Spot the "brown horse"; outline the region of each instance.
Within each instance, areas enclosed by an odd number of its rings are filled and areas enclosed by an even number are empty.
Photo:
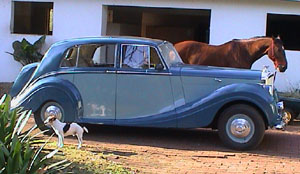
[[[253,63],[257,60],[263,56],[267,54],[269,58],[274,62],[275,68],[279,70],[280,72],[284,72],[287,68],[287,62],[284,49],[283,44],[279,37],[275,38],[269,37],[255,37],[250,39],[235,39],[224,44],[218,46],[208,45],[209,44],[193,41],[185,41],[175,44],[175,47],[182,59],[184,63],[193,64],[214,66],[229,67],[250,69]]]

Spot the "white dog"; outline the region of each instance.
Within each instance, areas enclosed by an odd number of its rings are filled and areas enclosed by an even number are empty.
[[[88,131],[86,127],[82,127],[80,126],[76,123],[63,123],[58,120],[55,116],[49,116],[44,122],[47,126],[51,126],[56,134],[58,135],[58,142],[57,146],[61,148],[64,144],[63,145],[64,137],[67,136],[71,135],[75,136],[76,135],[78,139],[78,149],[80,149],[82,144],[83,139],[82,139],[84,131],[88,133]]]

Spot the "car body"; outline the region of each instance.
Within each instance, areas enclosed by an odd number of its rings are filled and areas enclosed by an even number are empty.
[[[300,111],[300,99],[298,98],[291,97],[285,96],[280,96],[279,94],[279,100],[284,102],[284,108],[285,112],[287,112],[290,116],[291,118],[289,123],[293,123],[294,119],[297,119],[299,115]]]
[[[13,107],[22,107],[33,110],[37,124],[43,128],[43,120],[50,115],[54,115],[62,121],[71,122],[127,126],[173,128],[194,128],[207,127],[216,128],[227,135],[227,140],[221,137],[228,146],[238,149],[246,149],[255,147],[261,142],[265,128],[277,126],[283,126],[282,117],[278,111],[277,101],[273,96],[273,74],[265,76],[266,72],[241,69],[189,65],[183,64],[172,44],[166,41],[135,37],[99,37],[97,38],[83,38],[66,40],[53,44],[47,52],[41,62],[25,66],[20,73],[13,86],[11,91]],[[257,126],[261,128],[256,136]]]

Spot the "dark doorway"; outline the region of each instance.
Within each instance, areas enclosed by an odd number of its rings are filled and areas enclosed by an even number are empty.
[[[108,6],[107,35],[122,35],[139,36],[160,39],[169,41],[175,43],[185,40],[194,40],[209,43],[210,26],[211,10],[205,10],[162,8],[137,7],[119,6]]]
[[[298,15],[294,15],[274,14],[267,14],[267,26],[266,35],[271,37],[275,37],[280,36],[283,42],[285,49],[290,50],[300,50],[300,39],[299,41],[300,35],[300,16]]]

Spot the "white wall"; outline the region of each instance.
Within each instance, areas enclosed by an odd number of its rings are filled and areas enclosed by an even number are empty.
[[[72,38],[80,37],[97,36],[101,35],[102,6],[99,0],[31,0],[29,1],[46,2],[54,2],[53,13],[53,35],[49,36],[46,36],[46,43],[43,49],[43,52],[50,47],[51,44],[57,41]],[[32,43],[37,40],[41,36],[36,35],[12,34],[10,29],[11,15],[12,4],[11,0],[0,0],[0,82],[11,82],[15,79],[22,67],[22,65],[14,60],[12,56],[5,53],[6,52],[13,52],[12,43],[16,40],[20,41],[25,38]]]
[[[10,21],[11,8],[11,4],[9,0],[3,0],[5,1],[1,1],[0,6],[0,81],[12,81],[12,79],[19,71],[21,67],[21,65],[13,60],[12,57],[5,53],[5,51],[12,52],[11,44],[11,40],[15,37],[10,35]]]
[[[54,2],[54,16],[53,35],[47,37],[45,48],[54,42],[65,39],[70,38],[86,36],[98,36],[104,33],[105,26],[102,23],[102,15],[105,15],[105,6],[102,12],[103,5],[115,5],[133,6],[158,7],[204,9],[211,9],[210,44],[220,44],[228,41],[234,39],[248,38],[256,36],[264,36],[266,29],[266,13],[293,14],[300,15],[300,2],[292,2],[276,0],[184,0],[186,1],[178,0],[34,0],[38,1]],[[19,35],[10,33],[10,24],[11,0],[1,0],[0,5],[0,80],[5,82],[14,80],[21,67],[19,63],[14,61],[12,57],[4,52],[7,51],[12,52],[11,43],[15,40],[20,40],[24,37],[30,41],[34,41],[40,36],[30,35]],[[285,73],[278,73],[278,77],[276,81],[276,85],[281,91],[290,89],[289,84],[297,85],[300,81],[300,76],[296,76],[300,71],[298,67],[300,64],[300,51],[286,51],[289,67]],[[273,63],[266,57],[258,61],[253,65],[253,69],[261,69],[263,65],[269,65],[272,69]]]
[[[152,1],[124,0],[105,0],[104,4],[109,5],[113,5],[157,7],[185,8],[196,9],[211,9],[210,43],[215,45],[224,43],[233,39],[237,39],[250,38],[256,36],[266,36],[266,27],[267,13],[288,14],[293,14],[300,15],[300,2],[296,2],[275,0],[196,0],[198,1],[190,0],[184,0],[186,1],[176,0],[171,1],[169,0]],[[300,73],[300,51],[292,51],[286,50],[286,55],[288,62],[288,69],[283,73],[277,73],[277,76],[275,84],[279,91],[287,91],[296,87],[300,87],[300,76],[296,76]],[[252,69],[256,69],[261,70],[264,65],[268,65],[271,71],[275,71],[272,61],[266,56],[265,56],[253,64]]]
[[[267,13],[286,14],[293,14],[300,15],[300,2],[274,1],[245,1],[241,2],[237,1],[230,1],[234,4],[220,3],[216,9],[216,11],[212,10],[211,31],[211,37],[210,44],[220,44],[228,41],[234,38],[249,38],[255,36],[262,36],[266,35],[266,19]],[[286,50],[286,55],[288,63],[288,69],[283,73],[278,73],[276,78],[275,85],[280,91],[288,91],[296,87],[300,87],[300,76],[296,76],[300,73],[300,51],[292,51]],[[271,60],[266,56],[265,56],[253,64],[252,69],[256,69],[260,70],[264,65],[268,65],[270,70],[275,71],[274,66]]]

